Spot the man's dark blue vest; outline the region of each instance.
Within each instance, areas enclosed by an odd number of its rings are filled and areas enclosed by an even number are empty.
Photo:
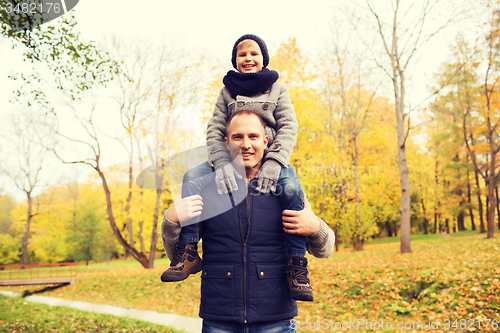
[[[203,221],[202,236],[204,268],[202,272],[200,317],[207,320],[236,322],[243,323],[265,322],[290,319],[297,315],[296,301],[290,298],[285,283],[285,273],[287,258],[285,233],[282,226],[282,212],[283,208],[280,197],[276,195],[264,195],[255,191],[258,179],[252,179],[246,197],[236,198],[246,194],[244,190],[234,192],[232,200],[238,204],[221,214]],[[221,200],[214,185],[203,189],[204,213],[209,214],[211,209],[217,209],[217,202]],[[245,179],[238,183],[239,190],[246,188]]]

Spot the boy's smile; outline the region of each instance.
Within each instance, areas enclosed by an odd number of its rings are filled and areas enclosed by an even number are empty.
[[[242,73],[255,73],[261,71],[263,67],[263,56],[260,48],[258,44],[254,41],[250,39],[247,39],[240,42],[237,47],[236,59],[237,67],[238,71]]]

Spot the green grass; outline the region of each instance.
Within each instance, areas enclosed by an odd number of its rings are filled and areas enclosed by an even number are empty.
[[[30,303],[21,298],[13,298],[0,295],[0,332],[60,332],[62,333],[71,332],[162,332],[168,333],[180,332],[164,326],[149,323],[124,317],[117,317],[109,315],[91,313],[65,307],[53,307],[41,304]]]

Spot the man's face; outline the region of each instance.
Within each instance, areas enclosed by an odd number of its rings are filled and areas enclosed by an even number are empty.
[[[242,161],[248,178],[253,178],[261,166],[264,150],[267,146],[268,138],[265,134],[265,131],[259,117],[253,114],[237,114],[232,120],[228,128],[227,138],[225,138],[226,146],[231,154],[231,158],[238,163]]]
[[[255,73],[261,71],[263,67],[263,56],[261,50],[259,46],[254,40],[247,39],[240,42],[237,47],[236,59],[237,67],[238,71],[242,73]]]

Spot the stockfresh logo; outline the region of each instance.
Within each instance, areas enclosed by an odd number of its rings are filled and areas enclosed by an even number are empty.
[[[37,26],[47,23],[63,15],[73,9],[79,2],[79,0],[13,0],[0,0],[2,4],[0,10],[3,17],[7,21],[14,32],[30,30]]]

